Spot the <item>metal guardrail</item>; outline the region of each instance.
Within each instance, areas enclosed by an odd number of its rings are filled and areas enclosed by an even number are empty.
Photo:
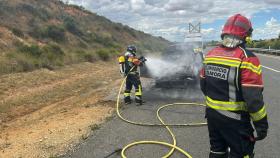
[[[255,48],[247,48],[247,49],[256,53],[266,54],[280,56],[280,50],[273,49],[269,49]]]

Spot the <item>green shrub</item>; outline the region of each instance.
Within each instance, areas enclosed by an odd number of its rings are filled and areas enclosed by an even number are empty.
[[[49,38],[55,41],[56,42],[61,42],[65,41],[65,30],[63,26],[50,25],[46,27],[35,26],[35,27],[32,32],[29,32],[29,35],[35,38],[40,39]]]
[[[87,61],[92,63],[98,60],[95,54],[93,53],[87,53],[84,55],[84,59]]]
[[[28,25],[35,25],[36,26],[33,26],[32,27],[34,27],[33,30],[27,33],[32,37],[38,39],[45,38],[45,32],[44,28],[42,28],[38,26],[37,26],[35,24],[31,24],[31,23]],[[34,22],[36,21],[30,20],[30,22]]]
[[[104,46],[108,48],[109,47],[115,47],[116,44],[117,46],[115,39],[109,35],[99,34],[94,33],[87,35],[89,36],[88,39],[83,39],[86,40],[88,42],[95,42]]]
[[[39,68],[35,66],[37,65],[33,63],[35,62],[34,61],[30,59],[26,58],[25,59],[23,58],[19,58],[17,59],[17,63],[19,66],[19,70],[24,71],[22,72],[26,72],[34,70],[36,68]],[[38,64],[37,66],[39,66]]]
[[[78,25],[74,19],[70,17],[66,17],[64,20],[64,27],[71,33],[78,36],[82,36],[83,34],[78,27]]]
[[[53,44],[48,44],[50,45],[47,45],[42,48],[41,48],[43,53],[41,55],[39,60],[42,66],[42,67],[47,68],[51,70],[54,69],[55,66],[63,66],[64,64],[64,58],[65,54],[63,50],[57,45]]]
[[[31,5],[29,4],[21,4],[17,6],[18,9],[28,12],[33,15],[36,15],[37,13],[37,9]]]
[[[21,4],[17,6],[18,9],[23,10],[26,12],[30,13],[31,14],[35,17],[37,17],[44,21],[47,21],[51,17],[49,13],[46,9],[38,7],[34,7],[33,5],[27,4]]]
[[[46,36],[52,39],[57,42],[60,42],[65,40],[65,29],[61,26],[51,25],[47,27],[45,32],[44,32]]]
[[[272,45],[272,48],[275,49],[280,49],[280,40],[275,41]]]
[[[63,57],[65,54],[63,50],[62,51],[61,47],[55,44],[50,44],[45,46],[42,48],[42,49],[44,53],[53,54],[55,57],[56,58],[58,57],[59,58]]]
[[[47,68],[52,70],[56,66],[63,66],[64,64],[64,58],[65,54],[64,52],[58,45],[52,44],[47,45],[43,47],[42,48],[37,45],[33,45],[29,46],[20,44],[18,44],[18,51],[15,53],[9,53],[8,56],[10,59],[14,60],[18,63],[18,67],[23,67],[18,71],[28,71],[32,70],[36,68]]]
[[[19,45],[18,51],[22,53],[24,53],[33,57],[37,57],[36,58],[40,57],[43,52],[42,51],[38,45],[33,45],[29,46],[25,45],[21,45],[20,47]]]
[[[81,49],[76,51],[75,50],[76,60],[78,57],[79,62],[81,61],[94,62],[98,60],[97,54],[94,52],[87,52]]]
[[[97,51],[96,52],[96,53],[101,60],[105,61],[109,60],[110,56],[110,51],[106,49],[101,49]]]
[[[278,39],[272,39],[268,40],[255,40],[254,39],[253,44],[248,45],[248,47],[261,48],[269,49],[267,48],[276,49],[280,49],[280,40]]]
[[[4,73],[18,72],[22,72],[31,71],[35,69],[40,67],[37,63],[36,65],[36,60],[27,54],[23,53],[13,52],[9,52],[11,53],[8,53],[6,57],[7,57],[7,61],[6,62],[10,63],[6,65],[5,66],[6,72]]]
[[[9,60],[5,58],[0,58],[0,75],[8,73],[13,72],[11,61],[10,63]]]
[[[88,44],[84,41],[80,39],[79,38],[78,46],[81,48],[87,49],[88,48]]]
[[[51,15],[50,14],[47,10],[43,8],[39,8],[37,11],[37,14],[36,15],[41,19],[44,21],[46,21],[50,19],[51,19]]]
[[[11,30],[13,34],[19,37],[23,38],[24,36],[24,34],[21,30],[16,28],[12,28]]]

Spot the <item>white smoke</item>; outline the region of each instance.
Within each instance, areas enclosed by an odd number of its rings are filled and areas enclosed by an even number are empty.
[[[179,72],[183,71],[183,67],[179,65],[181,64],[180,63],[176,63],[171,61],[168,61],[161,59],[153,57],[146,57],[148,58],[148,62],[147,60],[146,65],[150,74],[153,75],[151,76],[157,78],[161,78],[163,77],[175,75],[178,71]]]
[[[174,76],[179,73],[184,74],[196,76],[201,68],[202,64],[202,60],[199,53],[195,53],[194,50],[194,46],[192,45],[179,45],[174,49],[168,50],[165,54],[159,57],[147,56],[147,60],[146,64],[148,71],[153,78],[155,78],[159,79],[165,77],[170,77]],[[170,57],[165,57],[168,55]]]

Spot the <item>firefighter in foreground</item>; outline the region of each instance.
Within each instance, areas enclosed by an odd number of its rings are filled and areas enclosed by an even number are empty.
[[[253,31],[251,23],[247,18],[239,14],[237,14],[228,19],[222,31],[222,45],[215,48],[207,53],[204,61],[204,65],[201,71],[201,88],[206,98],[206,102],[207,106],[206,111],[206,115],[208,126],[211,147],[209,157],[212,158],[250,158],[254,157],[254,147],[255,141],[264,139],[267,135],[268,125],[266,108],[263,99],[262,93],[263,89],[262,72],[259,60],[252,52],[246,50],[245,45],[250,39]],[[254,130],[250,122],[251,120],[256,130],[257,137],[254,137],[253,132]]]
[[[131,104],[132,102],[130,94],[131,94],[132,87],[134,86],[135,90],[135,99],[136,105],[141,105],[143,104],[142,95],[142,87],[140,79],[140,75],[139,73],[138,66],[142,66],[145,62],[147,60],[143,57],[137,58],[136,56],[137,48],[134,46],[132,45],[127,47],[127,50],[124,56],[120,56],[119,59],[120,68],[120,72],[124,77],[127,76],[126,83],[126,87],[124,93],[124,100],[125,104]]]

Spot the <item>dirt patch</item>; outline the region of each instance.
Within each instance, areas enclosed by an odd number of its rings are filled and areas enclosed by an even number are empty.
[[[98,127],[98,125],[105,121],[107,117],[111,116],[114,111],[115,102],[104,100],[108,95],[115,92],[120,81],[117,64],[112,62],[100,62],[96,63],[86,63],[69,66],[56,71],[40,70],[28,73],[22,73],[6,75],[0,78],[1,82],[0,87],[1,91],[0,96],[1,100],[0,105],[0,157],[52,157],[64,152],[82,140],[87,138],[90,132]]]

